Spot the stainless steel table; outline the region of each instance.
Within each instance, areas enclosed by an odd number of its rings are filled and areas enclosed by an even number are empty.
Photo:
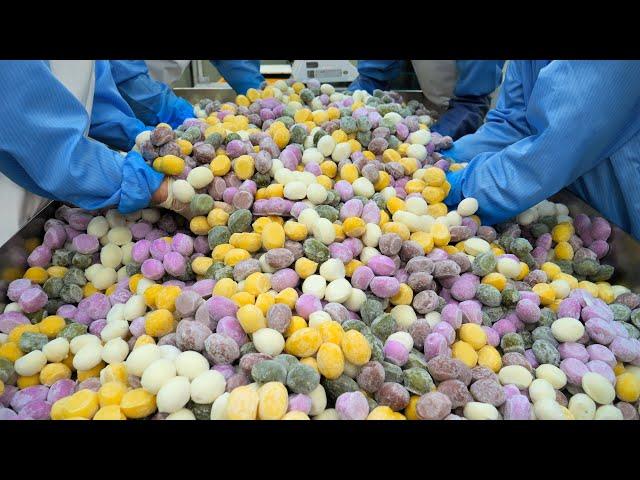
[[[640,243],[617,226],[612,225],[612,235],[610,239],[610,253],[604,258],[603,262],[615,266],[615,273],[612,282],[624,285],[636,291],[640,291]],[[28,267],[26,260],[28,255],[24,247],[26,240],[36,237],[41,239],[44,233],[44,224],[48,218],[52,218],[56,209],[60,204],[56,202],[52,202],[39,212],[35,217],[0,248],[0,280],[7,270],[13,268],[24,269]],[[572,216],[582,213],[589,215],[599,215],[601,214],[566,189],[551,197],[551,201],[563,203],[567,205]]]

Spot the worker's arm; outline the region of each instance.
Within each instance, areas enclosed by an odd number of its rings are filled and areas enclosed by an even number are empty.
[[[84,133],[89,126],[90,119],[84,107],[63,84],[55,78],[45,61],[0,61],[0,91],[10,92],[0,104],[0,150],[7,154],[7,159],[0,163],[0,170],[15,182],[39,195],[72,203],[89,210],[115,206],[123,213],[132,212],[147,206],[164,177],[147,165],[139,154],[131,152],[125,157],[97,141],[86,137]]]
[[[126,151],[130,150],[134,146],[136,136],[144,130],[149,128],[136,118],[130,107],[124,100],[119,93],[112,77],[108,60],[95,61],[95,87],[89,135],[93,138],[110,146]]]
[[[348,87],[348,91],[361,90],[365,90],[371,94],[376,88],[384,91],[389,90],[390,81],[402,72],[402,61],[398,60],[362,60],[357,63],[358,76]]]
[[[472,159],[467,168],[447,175],[452,187],[446,203],[452,207],[465,197],[475,197],[480,204],[479,213],[484,223],[493,224],[509,219],[559,191],[593,168],[629,139],[619,135],[627,130],[627,138],[637,133],[628,128],[629,122],[636,121],[640,113],[640,61],[554,61],[540,71],[527,108],[528,119],[532,126],[532,133],[498,152],[481,154]],[[527,73],[529,62],[522,62],[523,73]]]
[[[155,80],[150,77],[146,63],[142,60],[110,60],[111,73],[120,94],[129,105],[137,118],[147,125],[154,126],[160,123],[166,123],[177,129],[186,119],[194,117],[193,107],[185,100],[175,95],[169,86]]]
[[[521,139],[526,137],[530,134],[525,115],[526,114],[522,80],[522,62],[512,61],[509,65],[501,88],[496,107],[488,112],[484,123],[475,133],[464,136],[456,141],[451,149],[443,152],[444,156],[449,156],[460,162],[466,162],[483,152],[497,152]]]
[[[502,67],[505,61],[491,60],[457,60],[458,79],[454,91],[454,96],[449,103],[449,109],[441,115],[438,121],[431,129],[441,134],[450,136],[455,140],[465,135],[475,132],[482,124],[491,102],[490,95],[499,86],[502,76]]]
[[[220,74],[236,93],[241,94],[245,94],[250,88],[259,89],[265,80],[260,71],[260,60],[209,60]]]

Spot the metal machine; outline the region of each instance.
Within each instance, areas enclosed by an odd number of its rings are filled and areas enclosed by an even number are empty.
[[[265,61],[261,63],[260,71],[267,81],[281,78],[285,79],[291,77],[298,81],[307,82],[312,78],[324,83],[347,84],[353,81],[358,75],[357,68],[350,60],[284,60],[282,61]],[[209,68],[207,60],[193,60],[190,65],[191,85],[196,88],[228,89],[229,85],[221,79],[216,81],[208,72]]]
[[[312,79],[325,83],[333,83],[335,84],[352,82],[358,75],[357,69],[351,61],[347,60],[294,60],[292,67],[292,76],[296,81],[307,82]]]

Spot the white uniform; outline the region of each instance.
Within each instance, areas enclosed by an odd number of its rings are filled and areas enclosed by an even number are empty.
[[[50,201],[25,190],[0,173],[0,203],[3,207],[2,216],[0,223],[0,246],[6,241],[24,225],[43,207]],[[95,62],[91,60],[50,60],[49,62],[52,74],[82,103],[90,117],[92,111],[95,83]],[[88,135],[88,130],[83,134]]]
[[[450,100],[454,96],[454,91],[458,78],[458,72],[455,60],[412,60],[413,67],[422,91],[426,98],[436,106],[440,108],[447,108]]]
[[[426,98],[435,105],[440,108],[447,108],[450,100],[454,96],[454,92],[458,79],[458,72],[455,60],[412,60],[413,67],[422,91]],[[490,95],[492,109],[495,105],[500,87],[500,84]],[[506,61],[503,68],[503,74],[506,70]]]
[[[170,85],[175,81],[180,78],[185,70],[190,64],[191,60],[145,60],[150,76],[155,80]]]

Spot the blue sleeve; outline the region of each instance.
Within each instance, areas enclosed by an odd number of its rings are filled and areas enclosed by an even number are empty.
[[[454,96],[458,97],[473,96],[486,96],[491,94],[500,84],[502,77],[503,60],[457,60],[456,65],[458,72],[458,77],[456,85],[454,89]]]
[[[621,131],[636,132],[628,127],[631,122],[636,122],[640,111],[640,61],[554,61],[540,71],[528,103],[527,118],[532,127],[530,134],[498,152],[488,152],[475,156],[464,170],[447,175],[453,185],[446,203],[454,206],[464,197],[475,197],[480,204],[479,214],[485,223],[492,224],[507,220],[554,194],[599,164],[628,139],[620,136]],[[523,62],[521,68],[526,69],[530,62]]]
[[[479,154],[486,152],[497,152],[530,134],[528,125],[525,116],[525,105],[522,72],[523,62],[511,61],[509,65],[501,88],[496,107],[488,112],[484,123],[475,133],[464,136],[455,142],[452,148],[444,153],[461,162],[467,162]]]
[[[89,117],[85,109],[66,87],[55,78],[46,61],[0,61],[0,91],[12,93],[0,105],[0,149],[6,156],[0,164],[0,170],[18,184],[42,196],[71,203],[89,210],[117,206],[122,213],[134,211],[147,206],[153,193],[159,188],[163,176],[147,165],[139,154],[131,152],[125,157],[102,144],[83,135],[89,128]]]
[[[111,73],[119,92],[126,102],[130,106],[136,117],[147,125],[154,126],[160,123],[166,123],[175,128],[179,126],[188,118],[193,118],[193,107],[185,100],[176,96],[169,86],[155,80],[150,77],[146,63],[142,60],[110,60]]]
[[[399,60],[362,60],[358,62],[357,68],[359,75],[348,88],[349,92],[357,89],[364,90],[371,94],[376,89],[385,90],[389,90],[389,86],[392,79],[399,75],[402,71],[403,63]]]
[[[237,94],[245,94],[249,88],[258,89],[265,80],[260,71],[260,60],[210,60],[221,75]]]
[[[465,135],[475,132],[482,124],[490,105],[490,95],[499,86],[502,76],[502,67],[505,61],[489,60],[457,60],[458,78],[454,91],[454,98],[451,99],[448,110],[441,115],[438,121],[431,129],[441,134],[450,136],[455,140]]]
[[[135,143],[135,137],[146,128],[140,120],[136,119],[134,113],[121,96],[117,89],[111,74],[109,61],[95,61],[95,87],[89,135],[93,138],[110,146],[126,151],[130,150]]]

